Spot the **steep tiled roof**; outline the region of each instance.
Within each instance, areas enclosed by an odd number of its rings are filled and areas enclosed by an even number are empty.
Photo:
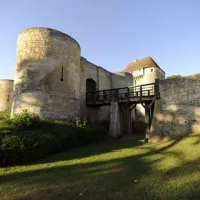
[[[132,73],[132,72],[143,68],[154,67],[158,68],[162,70],[164,72],[158,65],[151,57],[145,57],[145,58],[138,60],[133,61],[129,64],[127,66],[123,71],[125,72],[129,72]]]

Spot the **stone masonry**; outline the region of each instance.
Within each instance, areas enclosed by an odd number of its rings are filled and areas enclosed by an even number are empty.
[[[175,79],[167,79],[160,82],[160,100],[156,101],[154,115],[151,130],[152,136],[162,136],[160,137],[166,136],[171,137],[179,135],[184,135],[192,133],[196,133],[200,132],[200,76],[195,77],[186,77]]]
[[[0,80],[0,111],[10,110],[12,105],[13,91],[13,85],[14,81],[12,80]]]
[[[86,107],[86,96],[88,85],[88,80],[93,83],[93,90],[101,90],[131,86],[155,82],[155,78],[160,78],[160,100],[156,100],[154,115],[151,128],[151,136],[170,136],[188,134],[194,132],[200,132],[200,75],[176,79],[172,79],[162,80],[166,77],[164,72],[150,56],[143,59],[134,61],[127,66],[123,72],[118,72],[112,73],[100,66],[93,64],[81,56],[81,48],[78,42],[68,35],[59,31],[48,28],[35,27],[24,30],[19,35],[17,43],[17,50],[14,85],[13,88],[13,81],[7,80],[0,80],[0,111],[11,109],[11,115],[22,112],[25,108],[31,112],[36,113],[45,119],[61,119],[74,120],[78,117],[83,117],[88,118],[92,121],[110,121],[110,134],[116,137],[121,134],[120,121],[119,106],[117,102],[112,102],[111,106],[91,107]]]

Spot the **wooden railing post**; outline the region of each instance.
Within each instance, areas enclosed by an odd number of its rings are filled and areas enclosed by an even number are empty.
[[[142,84],[140,87],[140,99],[142,102]]]
[[[155,82],[147,84],[140,85],[132,87],[133,86],[127,87],[117,88],[104,90],[87,92],[86,90],[86,104],[90,105],[94,104],[95,105],[99,104],[97,105],[104,104],[102,105],[108,104],[112,101],[119,101],[123,102],[127,101],[128,102],[133,101],[137,101],[142,102],[147,101],[146,97],[153,97],[154,99],[158,99],[160,98],[159,85],[159,79],[156,79]],[[137,97],[135,100],[134,97]]]

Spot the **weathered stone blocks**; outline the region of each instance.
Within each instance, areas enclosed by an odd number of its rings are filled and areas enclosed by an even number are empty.
[[[155,107],[154,116],[151,129],[152,136],[167,136],[171,137],[174,136],[183,135],[200,132],[200,80],[196,79],[182,78],[177,79],[167,79],[160,82],[160,100],[156,101]]]
[[[0,80],[0,111],[10,110],[12,105],[13,97],[13,87],[14,81],[12,80]]]
[[[49,28],[31,28],[23,31],[19,34],[17,45],[16,73],[14,87],[14,94],[13,99],[12,114],[20,112],[25,109],[38,114],[42,117],[54,119],[63,118],[74,118],[79,115],[80,103],[80,45],[72,38],[66,34]]]

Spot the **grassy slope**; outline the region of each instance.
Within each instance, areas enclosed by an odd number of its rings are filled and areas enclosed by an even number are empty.
[[[0,194],[1,200],[8,199],[70,199],[68,200],[77,199],[91,200],[106,199],[154,199],[200,199],[200,135],[192,135],[188,137],[171,141],[165,141],[155,144],[143,144],[141,140],[137,139],[128,139],[107,141],[55,155],[42,160],[33,164],[7,168],[8,169],[0,169]]]

